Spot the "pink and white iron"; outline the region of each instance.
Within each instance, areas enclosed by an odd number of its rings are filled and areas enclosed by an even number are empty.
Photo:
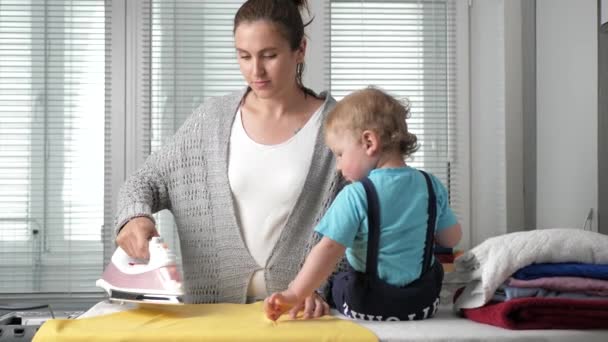
[[[114,253],[109,264],[105,270],[101,279],[97,280],[96,286],[103,288],[109,294],[110,300],[124,302],[167,304],[183,304],[183,297],[182,280],[176,265],[176,258],[160,237],[152,237],[149,243],[149,249],[150,257],[147,263],[139,259],[134,259],[127,255],[122,248],[118,247]]]

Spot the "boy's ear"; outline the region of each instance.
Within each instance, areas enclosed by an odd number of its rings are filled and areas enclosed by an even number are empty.
[[[367,156],[372,156],[376,154],[378,152],[379,148],[379,139],[377,134],[373,131],[369,130],[365,130],[362,134],[362,143],[365,148]]]

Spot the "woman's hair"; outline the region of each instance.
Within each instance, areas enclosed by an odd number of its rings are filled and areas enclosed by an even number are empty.
[[[354,92],[343,98],[329,113],[324,124],[324,132],[326,137],[329,132],[344,134],[346,130],[356,137],[366,130],[373,130],[379,137],[381,150],[387,152],[397,152],[406,157],[415,152],[418,148],[416,135],[408,132],[406,120],[410,115],[409,102],[402,103],[378,88],[370,87]]]
[[[288,42],[293,52],[299,48],[305,35],[304,28],[312,22],[312,19],[305,24],[302,19],[301,11],[305,10],[310,13],[307,0],[248,0],[240,7],[235,16],[234,20],[233,35],[241,22],[253,22],[263,20],[275,24],[278,30]],[[302,76],[304,69],[304,63],[297,65],[296,74],[296,83],[307,93],[315,94],[303,85],[302,80]]]

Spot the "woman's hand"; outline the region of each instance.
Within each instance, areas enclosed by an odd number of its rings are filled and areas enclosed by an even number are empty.
[[[149,259],[149,240],[154,236],[159,236],[153,221],[146,217],[137,217],[132,219],[122,227],[116,239],[116,242],[130,257],[140,259]]]

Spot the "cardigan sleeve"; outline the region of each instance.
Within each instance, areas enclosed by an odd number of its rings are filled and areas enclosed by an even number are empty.
[[[186,142],[190,141],[189,137],[198,134],[199,123],[202,119],[203,105],[200,105],[161,149],[150,155],[139,169],[134,173],[130,175],[120,189],[117,204],[114,228],[114,233],[117,235],[121,228],[130,220],[136,217],[146,217],[154,221],[153,214],[164,209],[171,209],[171,195],[170,180],[174,171],[180,167],[180,162],[184,155],[184,149],[188,148]]]

